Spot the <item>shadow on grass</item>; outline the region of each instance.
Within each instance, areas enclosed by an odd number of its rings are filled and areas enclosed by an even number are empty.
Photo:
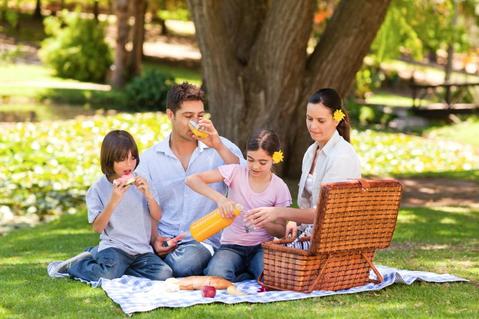
[[[397,242],[411,241],[429,243],[467,244],[469,242],[477,242],[478,238],[479,212],[463,208],[409,208],[401,209],[398,218],[398,222],[393,240]]]
[[[118,306],[108,298],[101,289],[93,289],[86,285],[69,279],[52,279],[47,276],[46,267],[49,261],[68,257],[98,242],[98,235],[91,230],[86,220],[86,212],[74,215],[63,216],[59,220],[30,229],[18,230],[0,238],[0,276],[2,283],[0,290],[2,310],[6,317],[26,317],[31,318],[58,317],[105,318],[126,317]],[[410,318],[425,316],[429,317],[450,315],[468,317],[477,311],[478,288],[473,284],[428,284],[416,283],[412,286],[396,285],[378,292],[266,304],[248,304],[226,305],[222,304],[200,305],[184,309],[158,309],[137,316],[141,318],[244,318],[246,312],[258,318],[291,318],[291,312],[295,312],[297,318],[307,318],[325,316],[357,317],[371,312],[374,317],[402,317],[405,310]],[[477,247],[476,230],[479,216],[477,211],[417,208],[401,211],[394,241],[402,246],[411,243],[411,247],[392,248],[378,253],[377,263],[400,268],[433,271],[445,270],[478,281],[478,254],[463,244],[472,243]],[[442,249],[418,249],[415,245],[455,245],[454,250]]]

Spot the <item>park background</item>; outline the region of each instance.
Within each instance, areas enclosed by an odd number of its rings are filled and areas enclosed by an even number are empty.
[[[376,263],[398,268],[451,273],[469,279],[470,283],[397,285],[378,292],[272,304],[208,305],[178,310],[158,309],[137,317],[228,317],[277,318],[302,317],[475,317],[479,311],[479,139],[479,85],[479,2],[471,0],[285,1],[220,1],[142,0],[134,1],[0,0],[0,279],[0,318],[88,317],[117,318],[125,315],[100,289],[93,289],[76,282],[47,278],[46,263],[67,258],[98,241],[98,237],[87,224],[83,199],[86,188],[100,175],[98,157],[101,140],[110,129],[126,129],[137,139],[141,151],[162,139],[171,128],[164,112],[166,91],[172,84],[187,81],[200,85],[208,92],[207,106],[219,131],[244,149],[246,137],[257,127],[271,127],[280,133],[287,161],[277,171],[287,180],[292,192],[296,192],[302,154],[309,141],[304,125],[304,110],[306,98],[318,87],[332,86],[342,93],[353,124],[352,143],[360,156],[365,177],[396,177],[404,184],[405,190],[392,247],[377,254]]]

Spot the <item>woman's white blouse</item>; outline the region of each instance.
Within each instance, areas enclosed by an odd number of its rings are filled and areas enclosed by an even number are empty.
[[[327,143],[318,153],[315,168],[313,174],[312,186],[310,190],[310,199],[305,192],[305,185],[313,163],[315,153],[318,149],[318,143],[312,144],[307,150],[303,158],[301,179],[299,183],[298,200],[298,206],[301,208],[310,208],[316,206],[319,199],[321,183],[332,182],[339,182],[361,178],[360,165],[360,161],[358,156],[350,143],[344,140],[336,130],[335,132]]]
[[[301,179],[299,183],[298,200],[298,206],[301,208],[311,208],[317,206],[320,196],[320,188],[322,183],[333,182],[339,182],[361,178],[360,167],[360,160],[350,143],[349,143],[336,131],[324,147],[318,152],[314,172],[310,174],[316,152],[318,151],[318,144],[314,143],[307,150],[303,158]],[[299,237],[311,236],[313,228],[313,224],[303,224],[298,227]],[[311,242],[309,241],[303,242],[296,240],[287,246],[308,250]]]

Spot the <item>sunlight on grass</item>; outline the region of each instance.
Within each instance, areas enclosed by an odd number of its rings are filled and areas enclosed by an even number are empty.
[[[196,85],[201,85],[202,78],[201,76],[201,72],[198,70],[175,66],[171,66],[166,64],[156,63],[147,63],[149,62],[143,64],[144,70],[152,69],[156,69],[162,72],[171,74],[175,79],[176,82],[179,83],[186,81]]]
[[[375,104],[393,106],[398,106],[411,107],[412,105],[412,98],[393,94],[385,92],[374,92],[374,93],[366,98],[366,102],[368,103]],[[422,102],[425,103],[425,101]]]
[[[470,144],[475,146],[479,148],[479,139],[477,138],[479,135],[479,117],[475,116],[471,116],[464,121],[457,124],[454,124],[437,128],[432,128],[425,131],[425,135],[429,138],[438,139],[446,139],[466,144]]]
[[[79,282],[67,279],[52,279],[46,275],[46,266],[49,261],[65,259],[98,242],[98,235],[91,230],[86,218],[86,212],[83,207],[80,214],[62,216],[59,220],[30,229],[18,230],[0,238],[0,276],[2,280],[0,287],[0,317],[28,318],[68,317],[75,318],[120,318],[127,317],[116,304],[109,299],[101,289],[95,289]],[[281,318],[290,319],[293,312],[295,318],[329,318],[333,317],[352,318],[364,317],[365,313],[371,318],[399,317],[403,318],[444,317],[451,316],[465,318],[474,317],[478,311],[479,290],[471,283],[434,284],[417,282],[410,286],[397,284],[380,291],[349,295],[342,295],[296,301],[261,304],[246,304],[228,305],[220,304],[200,305],[179,310],[162,308],[136,315],[135,318],[244,318],[245,313],[251,313],[256,318],[276,319]],[[429,271],[459,275],[477,282],[479,278],[479,265],[477,227],[479,220],[479,211],[463,208],[408,208],[400,212],[392,247],[377,252],[375,263],[405,269]],[[456,224],[444,224],[443,220],[452,219]]]

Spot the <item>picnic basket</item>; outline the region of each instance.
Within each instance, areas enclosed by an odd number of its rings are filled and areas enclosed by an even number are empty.
[[[369,277],[370,269],[374,272],[377,278],[374,282],[381,282],[383,278],[374,265],[373,261],[375,250],[385,248],[389,246],[395,229],[402,188],[401,184],[395,180],[360,180],[332,183],[325,183],[321,185],[321,195],[318,204],[311,238],[303,239],[311,241],[309,251],[285,246],[292,240],[281,239],[263,243],[264,255],[264,270],[259,279],[260,284],[270,289],[309,292],[316,290],[340,290],[363,285],[371,281]]]

